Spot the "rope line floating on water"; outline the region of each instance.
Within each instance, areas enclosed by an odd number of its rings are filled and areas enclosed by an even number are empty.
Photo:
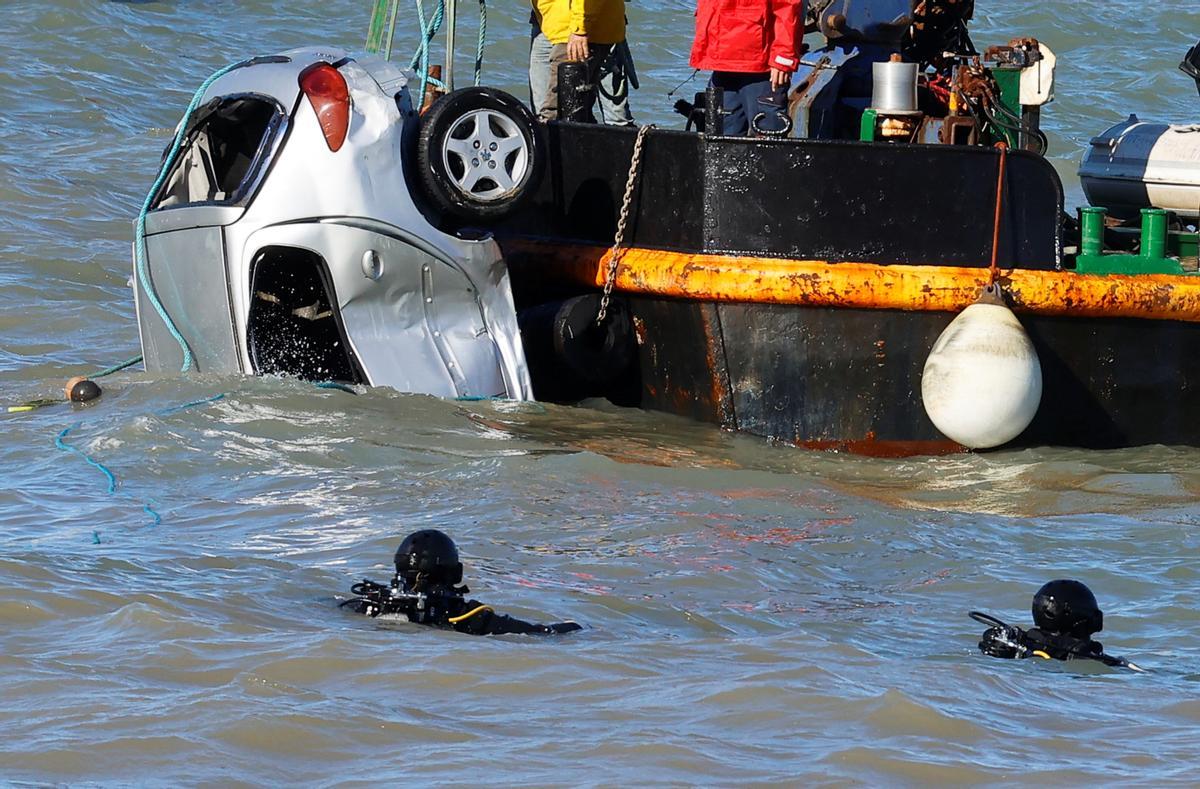
[[[56,446],[61,450],[79,455],[88,463],[102,472],[107,479],[107,493],[111,495],[116,492],[117,482],[115,474],[105,465],[82,450],[66,442],[66,438],[71,431],[79,428],[82,424],[78,422],[60,431],[55,440]]]
[[[116,475],[109,467],[82,450],[65,441],[70,434],[81,427],[82,422],[77,422],[57,433],[55,444],[58,449],[80,456],[89,464],[98,469],[106,477],[107,483],[106,494],[113,495],[117,492],[118,482]],[[178,405],[156,410],[154,413],[160,416],[169,416],[191,408],[219,401],[227,397],[227,393],[222,392],[212,396],[194,400]],[[162,517],[153,506],[151,502],[144,502],[141,510],[152,519],[151,527],[162,524]],[[317,382],[315,387],[325,389],[333,389],[353,394],[358,394],[351,387],[335,382]],[[136,363],[142,358],[136,357],[110,369],[112,373]],[[99,533],[93,532],[95,544],[100,544]]]
[[[80,456],[88,463],[103,473],[107,481],[106,494],[115,496],[118,486],[118,481],[115,473],[103,463],[77,447],[67,442],[67,437],[82,426],[81,421],[59,431],[55,439],[55,444],[58,449]],[[186,409],[218,401],[226,397],[226,393],[220,393],[213,396],[192,401],[176,406],[160,409],[154,413],[163,416],[168,416]],[[151,526],[159,526],[162,522],[162,517],[149,502],[144,502],[141,510],[151,518]],[[99,533],[93,531],[94,543],[100,544]]]

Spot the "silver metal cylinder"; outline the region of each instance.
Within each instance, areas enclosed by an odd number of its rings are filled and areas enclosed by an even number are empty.
[[[891,61],[873,63],[873,91],[871,108],[882,114],[903,114],[918,112],[917,90],[918,64]]]

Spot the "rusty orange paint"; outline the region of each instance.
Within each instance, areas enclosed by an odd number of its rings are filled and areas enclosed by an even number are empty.
[[[990,277],[987,268],[871,264],[737,256],[631,248],[623,251],[615,285],[619,292],[706,301],[795,305],[799,306],[958,312],[974,302]],[[1200,322],[1200,276],[1172,275],[1085,275],[1067,271],[1015,270],[1003,271],[1000,280],[1016,312],[1054,316],[1132,318]],[[550,269],[580,285],[602,286],[611,251],[604,247],[507,240],[502,243],[516,274],[541,277]]]
[[[798,440],[787,443],[806,449],[830,452],[842,452],[862,456],[890,459],[913,457],[918,455],[927,456],[959,454],[968,452],[968,448],[949,440],[899,441],[880,441],[870,437],[865,439],[829,440]]]

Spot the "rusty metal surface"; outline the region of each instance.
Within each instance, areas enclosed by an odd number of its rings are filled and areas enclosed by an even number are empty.
[[[851,308],[957,312],[972,304],[987,281],[986,268],[881,265],[671,252],[632,248],[625,252],[615,285],[620,292],[704,301]],[[1015,311],[1022,314],[1100,318],[1128,318],[1200,322],[1200,277],[1165,275],[1081,275],[1068,271],[1038,270],[1004,270],[1000,279]],[[506,254],[510,249],[517,253],[517,268],[532,266],[544,276],[548,271],[581,287],[602,285],[603,267],[607,262],[606,248],[509,240],[503,242]]]
[[[728,376],[724,356],[725,349],[719,332],[715,305],[650,299],[634,298],[628,301],[633,317],[642,385],[641,407],[668,412],[734,429]]]
[[[709,143],[705,150],[705,245],[701,251],[883,264],[972,266],[986,265],[990,256],[998,153],[992,149],[945,146],[886,145],[824,141],[763,140],[754,145]],[[1058,218],[1062,207],[1062,190],[1056,174],[1045,160],[1023,151],[1011,153],[1006,181],[1007,199],[1001,219],[999,261],[1004,267],[1053,268],[1060,262]]]
[[[839,452],[878,458],[901,458],[917,456],[933,456],[964,453],[968,451],[965,447],[949,440],[931,441],[882,441],[869,434],[866,438],[857,440],[828,440],[783,442],[806,449],[818,451]]]
[[[918,314],[879,310],[802,309],[778,305],[723,304],[719,307],[733,396],[736,429],[792,443],[830,448],[887,444],[949,444],[928,419],[920,402],[920,383],[925,357],[952,316],[938,313]],[[879,446],[877,453],[900,451]]]
[[[644,386],[656,386],[659,371],[690,367],[694,375],[689,386],[700,402],[712,403],[706,394],[727,385],[733,417],[720,423],[737,430],[804,447],[883,456],[951,453],[962,449],[937,432],[926,416],[920,395],[920,377],[930,348],[955,315],[951,313],[793,307],[781,305],[717,305],[722,341],[721,356],[728,381],[701,378],[705,368],[720,375],[722,367],[709,364],[683,333],[657,347],[657,359],[642,366]],[[1009,447],[1053,445],[1103,449],[1152,444],[1200,445],[1200,420],[1193,419],[1193,396],[1200,388],[1200,326],[1176,321],[1106,320],[1030,316],[1023,321],[1041,361],[1044,383],[1042,403],[1031,425]],[[711,306],[664,299],[651,306],[640,298],[637,309],[669,322],[672,309],[688,313]],[[675,400],[644,400],[643,406],[689,415],[686,387],[675,386]]]
[[[630,249],[618,274],[618,288],[630,293],[641,380],[640,406],[682,415],[799,446],[883,456],[954,452],[959,448],[938,434],[924,413],[919,394],[920,375],[932,343],[985,283],[986,269],[910,268],[687,255]],[[1043,368],[1044,396],[1036,417],[1014,446],[1053,445],[1108,448],[1158,443],[1200,445],[1200,421],[1193,418],[1192,397],[1200,387],[1200,279],[1179,276],[1103,277],[1051,271],[1018,271],[1005,276]],[[596,291],[606,249],[505,241],[517,267],[513,279],[532,288],[554,286]]]

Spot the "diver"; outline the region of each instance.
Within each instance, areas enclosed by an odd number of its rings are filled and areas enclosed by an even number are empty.
[[[983,634],[978,646],[982,653],[995,657],[1006,658],[1040,657],[1044,659],[1069,660],[1085,659],[1098,661],[1108,666],[1129,668],[1140,672],[1144,670],[1125,659],[1106,654],[1101,643],[1090,637],[1103,629],[1103,615],[1091,590],[1081,582],[1073,580],[1054,580],[1043,585],[1034,596],[1031,609],[1035,627],[1027,631],[1011,626],[992,616],[975,611],[970,612],[971,618],[990,627]]]
[[[465,597],[469,590],[461,584],[463,569],[456,546],[451,538],[439,530],[428,529],[415,532],[404,538],[395,555],[396,573],[388,586],[365,579],[352,587],[353,598],[339,604],[371,617],[387,614],[403,614],[412,622],[477,635],[526,634],[544,635],[567,633],[582,629],[578,623],[569,622],[541,625],[495,613],[491,607]]]

